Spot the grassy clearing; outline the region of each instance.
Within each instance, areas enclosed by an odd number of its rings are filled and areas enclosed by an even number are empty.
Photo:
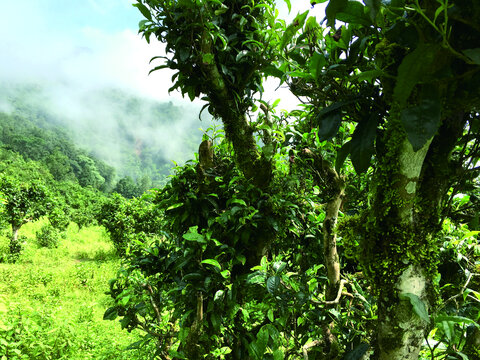
[[[20,233],[28,239],[17,263],[0,263],[0,359],[33,359],[37,360],[64,359],[75,360],[96,359],[149,359],[148,350],[126,350],[127,346],[139,339],[139,334],[123,331],[117,321],[103,321],[103,314],[110,301],[109,296],[104,294],[108,289],[108,280],[113,278],[120,264],[108,239],[103,228],[93,227],[80,230],[73,225],[68,228],[65,239],[61,239],[58,248],[52,249],[38,247],[34,234],[45,222],[41,221],[36,223],[25,225]],[[8,231],[0,236],[0,255],[8,252]]]

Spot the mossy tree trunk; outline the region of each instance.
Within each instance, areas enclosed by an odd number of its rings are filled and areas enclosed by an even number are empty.
[[[374,280],[378,295],[378,311],[377,340],[375,358],[383,360],[417,359],[428,323],[429,295],[430,288],[428,277],[432,270],[433,260],[430,255],[430,236],[420,229],[416,219],[419,180],[431,139],[418,151],[414,151],[398,119],[393,116],[389,123],[390,127],[385,134],[387,152],[380,161],[376,176],[376,188],[374,205],[368,216],[365,245],[368,250],[369,259],[365,265],[374,272],[369,274]]]
[[[254,130],[247,120],[247,108],[241,109],[244,99],[235,102],[235,93],[228,87],[224,77],[219,70],[216,62],[213,60],[208,63],[202,63],[201,66],[205,75],[205,80],[209,85],[206,91],[210,100],[210,107],[215,115],[221,119],[224,126],[226,138],[232,143],[236,162],[246,178],[250,179],[260,188],[265,189],[270,183],[272,176],[272,166],[270,161],[259,153],[253,133]],[[204,54],[209,54],[214,52],[212,44],[208,33],[206,32],[202,38],[202,50]]]
[[[435,235],[440,230],[443,217],[442,213],[448,206],[448,191],[458,178],[462,165],[452,160],[451,155],[464,130],[468,117],[462,112],[457,112],[443,119],[437,134],[418,151],[414,151],[399,121],[392,116],[389,129],[385,132],[385,139],[387,154],[379,159],[380,163],[376,175],[375,201],[367,222],[365,244],[370,261],[370,269],[375,269],[371,275],[378,287],[378,313],[377,342],[375,358],[384,360],[409,359],[417,359],[424,337],[429,325],[428,313],[434,308],[435,295],[432,280],[436,273],[436,251]]]

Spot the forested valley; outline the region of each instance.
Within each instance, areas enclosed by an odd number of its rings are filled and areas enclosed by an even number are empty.
[[[165,45],[166,52],[151,59],[152,72],[174,70],[173,88],[191,100],[202,99],[204,106],[162,103],[110,88],[82,94],[85,113],[74,107],[54,108],[48,88],[38,84],[4,84],[0,92],[0,359],[224,359],[247,360],[282,359],[407,360],[480,359],[480,27],[480,4],[475,0],[312,0],[311,7],[326,5],[324,20],[301,12],[289,23],[279,17],[275,0],[137,0],[134,5],[140,12],[139,34],[150,44],[154,38]],[[279,101],[267,102],[262,97],[267,77],[288,88],[300,103],[295,110],[282,110]]]

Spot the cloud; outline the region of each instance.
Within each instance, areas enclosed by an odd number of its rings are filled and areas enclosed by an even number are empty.
[[[122,116],[106,105],[87,96],[105,88],[119,88],[129,93],[162,101],[188,102],[176,91],[169,94],[168,90],[172,85],[171,78],[174,72],[165,69],[148,74],[149,70],[158,63],[148,64],[151,58],[165,53],[165,46],[152,38],[149,44],[137,34],[136,26],[142,15],[131,5],[133,0],[90,0],[86,1],[42,0],[24,0],[20,1],[0,1],[0,46],[3,50],[0,60],[0,83],[28,82],[41,84],[47,94],[49,109],[57,115],[81,126],[95,126],[105,134],[114,133],[115,129],[111,122]],[[264,99],[271,102],[281,98],[280,109],[293,109],[299,101],[283,86],[278,89],[278,80],[265,82]],[[309,0],[292,0],[292,12],[287,16],[286,5],[280,0],[281,17],[288,17],[289,21],[298,13],[311,8]],[[169,134],[180,134],[183,124],[177,122]],[[176,147],[169,142],[169,157],[178,152]],[[1,100],[0,109],[7,109],[7,103]],[[169,133],[169,129],[162,129],[162,133]],[[193,121],[189,113],[189,122]]]
[[[21,2],[3,2],[0,6],[0,47],[4,49],[0,62],[0,79],[15,82],[23,82],[27,81],[52,84],[68,82],[79,88],[118,87],[159,99],[169,98],[168,89],[171,85],[172,73],[168,71],[158,72],[148,76],[150,58],[163,52],[164,47],[153,40],[150,45],[136,33],[135,29],[125,28],[119,31],[112,31],[107,28],[89,25],[87,19],[77,19],[68,27],[63,26],[62,14],[70,14],[75,11],[75,7],[56,9],[56,4],[60,4],[64,1],[41,0],[42,2],[25,0]],[[120,2],[112,0],[88,0],[90,10],[86,9],[86,2],[81,7],[77,1],[78,12],[84,14],[89,11],[101,15],[113,11],[130,12],[136,16],[138,11],[126,1]],[[50,13],[58,10],[57,19]],[[97,26],[97,21],[92,21]]]

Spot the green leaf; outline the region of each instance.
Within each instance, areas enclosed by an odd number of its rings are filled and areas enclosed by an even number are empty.
[[[327,6],[325,11],[327,19],[327,25],[330,26],[334,26],[335,24],[335,20],[337,13],[343,10],[348,4],[348,0],[330,0],[328,6]]]
[[[273,65],[269,65],[263,69],[263,73],[267,76],[271,76],[282,79],[284,72]]]
[[[265,279],[265,275],[261,273],[258,272],[248,275],[247,279],[247,283],[252,284],[260,284],[264,283]]]
[[[276,349],[273,353],[273,359],[276,360],[284,360],[284,354],[282,350],[280,349]]]
[[[144,17],[151,21],[152,21],[152,16],[149,9],[144,5],[141,3],[139,2],[135,4],[131,4],[135,7],[138,8],[140,12],[141,12]]]
[[[332,112],[325,116],[321,117],[317,115],[317,121],[319,122],[318,131],[318,137],[320,142],[330,139],[336,135],[340,127],[342,119],[341,111]]]
[[[348,1],[347,5],[339,11],[336,15],[336,19],[343,22],[351,24],[358,24],[366,26],[370,26],[372,22],[369,17],[364,10],[364,6],[360,2],[352,1]]]
[[[182,280],[187,281],[192,281],[199,280],[203,279],[203,275],[200,273],[194,272],[196,273],[190,273],[183,276]]]
[[[188,241],[192,241],[202,243],[206,243],[206,241],[203,235],[199,234],[198,235],[197,228],[199,228],[195,226],[190,228],[188,233],[185,234],[184,233],[182,237],[186,240]]]
[[[220,270],[221,270],[221,266],[219,262],[217,260],[213,259],[206,259],[200,262],[203,264],[208,264],[218,268]]]
[[[375,23],[375,20],[378,12],[379,12],[381,5],[381,0],[364,0],[365,5],[369,8],[369,15],[372,22],[373,23]]]
[[[183,201],[182,203],[178,203],[170,206],[165,210],[167,211],[172,210],[180,207],[184,205]]]
[[[468,49],[463,51],[463,53],[471,59],[475,64],[480,65],[480,48],[476,48],[472,49]]]
[[[148,20],[141,20],[138,25],[138,26],[140,30],[144,29],[146,25],[148,22]]]
[[[278,288],[280,284],[280,277],[278,276],[272,276],[267,279],[267,288],[268,292],[272,294],[275,293]]]
[[[455,330],[454,327],[455,324],[452,322],[447,321],[443,321],[438,323],[437,322],[437,327],[442,330],[445,335],[445,336],[449,342],[451,342]]]
[[[350,148],[351,158],[354,167],[357,174],[363,173],[369,168],[372,155],[374,151],[374,145],[378,120],[378,114],[372,114],[368,119],[364,119],[357,125],[352,137]]]
[[[318,80],[318,78],[321,73],[322,69],[326,64],[327,62],[324,55],[318,52],[315,52],[311,57],[309,61],[309,70],[315,80]]]
[[[349,141],[343,145],[337,152],[337,155],[335,163],[335,170],[339,173],[346,159],[350,153],[351,151],[351,141]]]
[[[428,86],[423,89],[421,94],[423,98],[419,105],[407,108],[402,111],[400,117],[408,138],[414,150],[417,151],[423,147],[429,139],[433,137],[437,131],[441,123],[441,114],[440,99],[438,91],[435,87]]]
[[[267,312],[267,317],[270,321],[271,322],[275,321],[274,320],[274,316],[273,309],[269,309]]]
[[[286,267],[287,263],[286,263],[282,261],[278,261],[273,264],[273,268],[276,274],[278,274],[282,272]]]
[[[103,316],[103,320],[114,320],[116,319],[118,315],[117,310],[115,307],[109,307],[105,312]]]
[[[425,304],[417,295],[410,293],[400,293],[399,296],[400,300],[409,300],[412,306],[415,313],[423,320],[429,324],[430,320],[427,309]]]
[[[223,300],[224,296],[224,290],[219,290],[215,293],[214,297],[214,301],[216,301]]]
[[[243,265],[245,265],[246,261],[246,257],[243,255],[236,255],[235,257],[237,261],[238,261]]]
[[[440,323],[445,321],[447,322],[451,322],[459,324],[471,324],[477,327],[478,328],[480,328],[480,325],[475,321],[469,318],[461,316],[460,316],[438,315],[440,316],[435,317],[435,323]]]
[[[230,203],[231,204],[237,204],[245,206],[247,206],[246,202],[244,200],[240,199],[232,199]]]
[[[118,301],[119,305],[124,306],[126,306],[130,300],[131,296],[129,295],[125,295],[127,296],[124,296]]]
[[[401,107],[404,107],[415,85],[424,79],[426,75],[430,74],[431,67],[439,50],[438,44],[426,44],[422,42],[418,44],[416,49],[405,57],[399,67],[393,97],[399,103]]]
[[[370,83],[371,84],[373,84],[374,80],[378,79],[383,73],[381,70],[375,69],[377,70],[371,70],[362,72],[352,77],[357,79],[360,81],[366,81]]]
[[[269,333],[267,329],[263,327],[262,327],[257,335],[257,342],[256,340],[257,348],[257,354],[261,356],[260,359],[263,359],[263,356],[267,347],[269,338]]]
[[[241,59],[242,61],[242,59],[250,54],[250,51],[247,50],[243,50],[239,52],[236,57],[236,62],[240,62]]]
[[[287,5],[288,9],[289,14],[291,11],[291,1],[289,0],[284,0]]]
[[[169,349],[171,350],[168,350],[169,355],[173,358],[178,359],[187,359],[184,355],[179,352]]]
[[[305,12],[297,15],[293,21],[286,29],[284,32],[282,39],[280,43],[280,49],[283,50],[286,46],[292,39],[295,35],[298,30],[302,28],[303,28],[304,25],[309,11],[308,10]]]

